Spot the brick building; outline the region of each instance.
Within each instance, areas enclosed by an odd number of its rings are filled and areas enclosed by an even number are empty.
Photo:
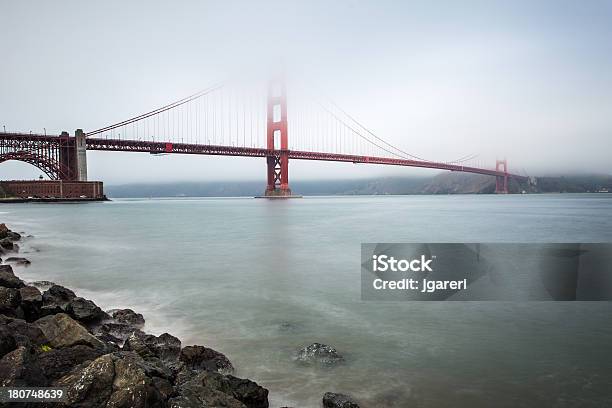
[[[4,191],[5,196],[24,198],[32,197],[37,198],[81,198],[100,199],[104,198],[103,183],[99,181],[73,181],[51,180],[34,180],[32,181],[1,181],[0,185]]]

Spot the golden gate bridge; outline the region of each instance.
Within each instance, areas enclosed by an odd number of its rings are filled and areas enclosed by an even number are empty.
[[[218,84],[159,108],[101,128],[87,131],[78,128],[72,136],[66,132],[56,135],[10,132],[0,132],[0,162],[15,160],[26,162],[36,166],[52,180],[87,181],[86,150],[129,152],[143,152],[153,154],[183,154],[261,157],[266,159],[267,169],[266,197],[292,197],[289,181],[289,160],[312,160],[417,167],[481,174],[496,177],[496,193],[508,193],[509,180],[527,181],[527,176],[509,173],[506,160],[497,160],[493,169],[469,164],[476,156],[470,155],[446,162],[429,160],[413,155],[379,137],[330,100],[314,98],[307,89],[290,94],[292,105],[288,106],[287,88],[283,79],[276,79],[261,87],[226,84]]]

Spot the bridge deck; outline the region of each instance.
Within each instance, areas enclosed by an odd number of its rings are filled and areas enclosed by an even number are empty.
[[[193,144],[100,138],[87,137],[87,150],[129,152],[139,152],[155,154],[167,153],[182,154],[215,155],[251,157],[263,157],[279,155],[281,151],[262,148]],[[526,180],[528,177],[494,170],[440,162],[412,160],[396,158],[341,154],[334,153],[287,150],[289,159],[329,161],[389,165],[427,168],[480,174],[492,176],[506,176],[519,180]],[[33,142],[39,141],[50,142],[59,142],[64,136],[21,133],[0,133],[0,141]]]

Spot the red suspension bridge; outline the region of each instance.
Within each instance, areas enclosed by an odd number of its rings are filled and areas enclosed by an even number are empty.
[[[72,137],[66,131],[59,135],[0,132],[0,163],[9,160],[18,160],[32,164],[44,172],[52,180],[87,181],[86,150],[133,152],[143,152],[153,154],[186,154],[261,157],[267,160],[267,183],[265,195],[271,197],[291,197],[289,181],[289,160],[313,160],[418,167],[481,174],[496,177],[496,193],[507,193],[509,180],[526,181],[527,177],[508,172],[506,160],[497,160],[495,168],[485,168],[469,164],[476,158],[474,154],[447,162],[431,161],[411,154],[385,141],[329,100],[318,100],[305,91],[292,94],[291,112],[288,111],[287,90],[283,80],[269,82],[265,90],[245,86],[217,85],[157,109],[102,128],[86,132],[78,129]]]

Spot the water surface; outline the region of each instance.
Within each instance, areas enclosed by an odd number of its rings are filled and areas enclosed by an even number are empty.
[[[146,330],[157,334],[167,331],[178,336],[186,344],[203,344],[225,352],[237,368],[237,375],[253,379],[270,390],[271,406],[318,407],[325,391],[346,392],[373,406],[406,407],[591,407],[612,406],[612,304],[605,302],[576,303],[546,302],[363,302],[360,297],[360,243],[365,242],[612,242],[612,195],[593,195],[326,197],[276,201],[241,198],[205,199],[117,200],[106,203],[72,204],[2,204],[2,220],[12,228],[33,235],[23,246],[33,264],[16,272],[26,279],[47,279],[71,287],[105,307],[131,307],[146,315]],[[316,341],[333,345],[346,357],[346,364],[328,370],[297,366],[292,358],[296,349]]]

